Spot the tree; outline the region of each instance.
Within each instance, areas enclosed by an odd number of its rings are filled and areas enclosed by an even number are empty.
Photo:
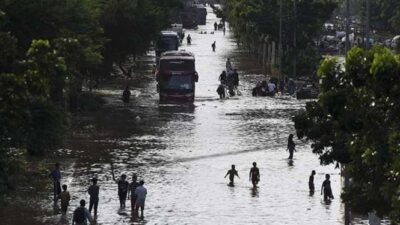
[[[101,9],[101,24],[104,30],[107,41],[104,51],[104,69],[107,73],[112,71],[114,63],[119,66],[119,69],[127,76],[131,76],[131,70],[129,65],[126,69],[125,63],[133,64],[137,57],[146,53],[150,46],[152,41],[156,40],[161,30],[169,25],[168,20],[170,8],[179,6],[180,1],[174,0],[149,0],[145,1],[131,0],[118,0],[114,1],[107,1],[102,4]]]
[[[344,67],[334,59],[328,59],[323,62],[318,73],[321,85],[321,93],[317,101],[307,103],[306,109],[294,118],[296,131],[299,138],[307,138],[313,142],[312,147],[313,152],[320,155],[321,164],[340,163],[346,167],[352,179],[352,184],[343,190],[342,199],[356,211],[367,212],[375,209],[379,215],[389,215],[394,222],[400,222],[399,204],[400,172],[400,120],[399,116],[400,110],[400,63],[399,56],[392,53],[387,49],[376,47],[368,51],[357,48],[352,49],[348,54]]]
[[[246,46],[255,53],[259,49],[262,42],[267,36],[269,41],[279,42],[279,25],[280,15],[279,13],[280,3],[282,3],[282,18],[283,22],[282,39],[282,44],[284,53],[283,57],[283,72],[286,74],[292,74],[293,68],[292,60],[299,57],[297,74],[312,75],[315,71],[316,67],[319,63],[321,58],[313,44],[313,40],[321,30],[324,24],[331,16],[334,10],[338,5],[338,1],[334,0],[316,0],[306,1],[296,0],[296,17],[294,11],[294,0],[287,1],[273,0],[226,0],[224,3],[224,12],[231,27],[236,37]],[[294,30],[297,34],[296,41],[294,41]]]

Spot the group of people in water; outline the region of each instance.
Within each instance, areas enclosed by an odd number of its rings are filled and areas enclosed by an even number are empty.
[[[322,184],[321,189],[321,195],[323,195],[324,201],[328,202],[335,198],[332,193],[331,185],[330,180],[330,175],[326,173],[325,178]],[[249,175],[249,179],[253,186],[253,189],[256,189],[258,184],[260,180],[260,171],[258,167],[256,162],[253,162],[253,166],[250,170]],[[229,175],[229,186],[234,187],[234,180],[235,176],[240,179],[238,172],[235,165],[231,165],[231,169],[226,172],[225,179]],[[289,156],[288,158],[290,161],[293,160],[293,154],[295,150],[295,144],[293,140],[293,134],[290,134],[288,140],[287,149],[289,152]],[[308,183],[310,196],[313,196],[315,192],[314,177],[316,175],[316,171],[312,170]]]
[[[132,174],[132,181],[130,184],[126,179],[126,175],[122,174],[119,180],[114,179],[118,186],[118,193],[120,208],[123,209],[126,207],[126,200],[130,199],[133,216],[138,216],[139,208],[141,212],[140,218],[144,218],[144,212],[145,202],[147,194],[147,190],[144,186],[144,182],[142,179],[139,183],[136,174]],[[89,209],[85,208],[86,202],[83,198],[80,201],[80,206],[75,209],[73,213],[72,224],[75,225],[86,225],[88,221],[92,223],[97,216],[97,212],[99,201],[99,196],[100,188],[97,178],[91,178],[91,184],[88,188],[87,192],[89,196]],[[68,190],[68,186],[65,184],[61,186],[61,177],[60,164],[56,163],[54,168],[49,176],[51,179],[53,184],[54,204],[57,204],[58,200],[61,200],[61,212],[64,216],[66,214],[71,200],[71,196]],[[94,217],[91,216],[92,209],[94,212]]]
[[[233,97],[234,95],[235,97],[235,90],[237,94],[240,94],[240,91],[238,90],[239,82],[239,75],[236,69],[233,69],[232,66],[230,59],[228,57],[226,64],[226,70],[225,70],[220,74],[219,78],[220,84],[217,89],[217,92],[221,100],[222,99],[226,98],[226,91],[228,91],[229,96]]]

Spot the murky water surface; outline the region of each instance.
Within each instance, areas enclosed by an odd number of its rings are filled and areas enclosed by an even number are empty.
[[[68,143],[65,149],[60,150],[59,156],[66,159],[63,165],[63,182],[69,185],[70,191],[73,196],[67,217],[62,217],[51,210],[35,218],[38,224],[70,224],[71,214],[81,198],[89,200],[86,191],[90,184],[89,179],[97,175],[101,188],[97,224],[211,224],[215,225],[222,224],[238,225],[249,224],[330,225],[343,224],[343,207],[340,202],[340,180],[339,170],[335,170],[333,166],[321,167],[316,155],[312,154],[308,144],[295,139],[298,144],[293,163],[287,161],[286,141],[288,135],[295,132],[291,118],[305,103],[289,97],[263,98],[255,98],[251,96],[251,89],[257,80],[266,79],[260,74],[254,74],[255,69],[248,61],[245,66],[239,66],[239,60],[246,58],[245,53],[238,49],[228,30],[225,35],[221,31],[211,34],[216,17],[209,11],[207,26],[200,26],[198,30],[187,31],[192,37],[192,46],[186,46],[186,40],[181,47],[195,54],[199,81],[197,85],[195,104],[191,106],[159,105],[155,81],[152,72],[137,73],[129,82],[133,89],[134,100],[125,106],[120,99],[121,91],[109,86],[99,91],[106,95],[107,105],[105,110],[78,121],[74,136]],[[130,181],[131,173],[137,173],[146,183],[148,193],[144,221],[132,218],[129,203],[125,210],[120,210],[117,193],[117,186],[112,179],[112,167],[116,176],[127,174]],[[244,95],[224,100],[218,100],[216,91],[219,73],[224,69],[226,57],[231,57],[234,65],[240,68],[240,90]],[[326,173],[330,173],[333,191],[336,198],[328,205],[323,202],[318,191]],[[253,161],[258,163],[261,174],[261,180],[257,191],[252,190],[248,177],[249,170]],[[240,176],[235,187],[227,187],[228,181],[224,177],[231,164],[235,164]],[[312,169],[317,171],[315,182],[317,191],[314,197],[310,197],[308,191],[308,177]],[[43,189],[47,197],[45,202],[38,204],[45,209],[51,208],[50,193]],[[216,40],[216,52],[211,52],[211,43]],[[207,30],[207,34],[199,33]]]

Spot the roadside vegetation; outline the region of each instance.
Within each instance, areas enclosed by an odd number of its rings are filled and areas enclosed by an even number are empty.
[[[323,62],[318,72],[321,93],[317,101],[307,103],[306,109],[294,118],[298,138],[305,138],[312,141],[312,151],[320,156],[321,164],[327,164],[336,163],[344,168],[351,179],[350,185],[343,190],[342,199],[352,207],[354,211],[366,213],[374,210],[381,216],[385,215],[390,217],[395,224],[400,222],[399,200],[400,182],[400,121],[399,117],[400,109],[400,56],[385,48],[376,47],[370,50],[354,48],[349,52],[344,67],[335,59],[328,59]]]
[[[62,143],[69,125],[69,116],[77,111],[95,108],[103,101],[84,90],[91,90],[113,73],[115,67],[119,67],[125,75],[129,76],[131,71],[125,70],[137,57],[146,53],[152,41],[156,39],[159,31],[167,26],[170,9],[182,6],[180,0],[147,0],[143,1],[127,0],[110,1],[96,0],[41,0],[35,1],[25,0],[0,1],[0,194],[15,187],[15,176],[21,172],[22,163],[18,163],[22,152],[32,156],[44,156]]]

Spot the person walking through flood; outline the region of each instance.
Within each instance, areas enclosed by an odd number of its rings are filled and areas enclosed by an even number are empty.
[[[53,185],[53,191],[54,203],[56,204],[59,198],[59,196],[61,192],[61,182],[60,184],[61,177],[60,164],[56,162],[54,170],[50,173],[49,177],[51,178]]]
[[[144,212],[145,202],[147,194],[147,190],[144,186],[144,182],[143,180],[139,182],[139,186],[137,187],[135,191],[135,195],[137,196],[136,203],[136,210],[141,209],[141,218],[145,217],[144,216]]]
[[[137,181],[137,176],[138,175],[134,174],[132,176],[132,181],[129,186],[128,199],[130,198],[131,202],[131,210],[133,211],[135,210],[135,206],[137,199],[137,195],[135,193],[136,189],[139,185],[139,183]]]
[[[192,39],[190,35],[191,34],[188,34],[187,39],[187,44],[190,45],[191,45],[191,41]]]
[[[213,52],[215,52],[216,48],[216,41],[214,41],[212,45],[211,44]]]
[[[315,174],[316,174],[315,170],[312,170],[311,174],[309,178],[309,183],[308,181],[310,196],[312,196],[313,195],[315,191],[314,178]]]
[[[257,169],[257,165],[256,162],[253,162],[253,166],[250,170],[249,174],[249,178],[253,185],[253,188],[257,188],[257,185],[260,180],[260,173],[258,167]]]
[[[228,74],[232,69],[232,64],[229,57],[228,59],[227,57],[226,66],[226,70]]]
[[[90,214],[92,210],[94,207],[94,215],[97,216],[97,211],[99,199],[99,188],[100,188],[97,184],[97,178],[93,178],[92,180],[92,184],[88,189],[88,193],[90,196],[89,206],[89,210]]]
[[[321,196],[323,193],[324,199],[324,201],[328,201],[332,199],[334,199],[334,197],[332,193],[330,178],[330,175],[326,173],[324,182],[322,183],[321,190]]]
[[[219,79],[220,83],[224,85],[228,84],[227,83],[227,75],[225,70],[220,74]]]
[[[124,103],[129,103],[130,99],[131,92],[130,91],[129,86],[126,86],[125,90],[124,90],[122,98]]]
[[[87,225],[87,221],[88,221],[93,224],[93,220],[90,213],[85,207],[86,202],[82,199],[80,202],[80,207],[76,208],[73,214],[73,216],[72,225]]]
[[[223,84],[220,84],[217,89],[217,93],[218,93],[220,99],[224,99],[226,97],[225,94],[225,88]]]
[[[295,150],[295,144],[293,140],[293,136],[294,138],[293,134],[290,134],[288,138],[288,142],[287,149],[288,150],[290,155],[289,155],[288,159],[291,159],[289,160],[293,159],[293,154]]]
[[[224,178],[226,178],[229,174],[229,179],[230,181],[229,186],[234,186],[234,177],[237,176],[240,180],[239,174],[238,176],[238,172],[235,168],[235,165],[232,165],[230,170],[228,170],[228,171]]]
[[[126,176],[127,175],[123,174],[118,182],[118,194],[121,208],[125,208],[126,206],[125,202],[126,204],[127,195],[129,187],[129,183],[130,182],[126,181]]]
[[[64,184],[62,187],[63,191],[61,193],[59,197],[61,200],[61,210],[62,214],[66,214],[69,205],[70,199],[70,197],[71,199],[69,191],[67,191],[67,185]]]

